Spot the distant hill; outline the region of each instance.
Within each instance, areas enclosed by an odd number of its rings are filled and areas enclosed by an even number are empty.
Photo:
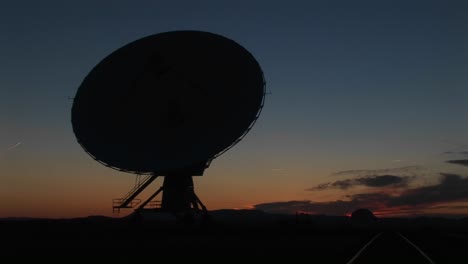
[[[356,227],[353,223],[351,218],[346,216],[316,215],[302,213],[297,215],[285,214],[274,214],[268,213],[258,210],[242,210],[223,209],[217,210],[209,211],[209,223],[214,225],[245,226],[271,227],[278,226],[298,226],[309,227],[320,230],[320,229],[327,230],[335,229],[352,228]],[[99,224],[107,224],[111,223],[116,224],[132,222],[140,222],[177,223],[176,217],[171,214],[152,211],[146,211],[138,215],[133,213],[127,216],[118,218],[96,215],[85,217],[62,219],[30,218],[31,217],[16,217],[0,218],[1,222],[21,223],[25,222],[50,223],[62,223]],[[468,233],[468,218],[463,218],[425,217],[419,217],[415,218],[376,218],[376,222],[371,225],[360,225],[360,228],[375,228],[379,229],[383,228],[398,229],[423,229],[466,230]]]

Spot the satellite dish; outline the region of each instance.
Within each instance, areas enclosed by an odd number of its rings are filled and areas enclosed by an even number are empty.
[[[254,124],[262,110],[265,94],[265,83],[262,71],[257,61],[246,49],[232,40],[212,33],[197,31],[172,31],[148,36],[130,43],[116,50],[96,65],[83,81],[74,98],[72,110],[72,120],[73,130],[79,143],[88,154],[100,163],[115,169],[132,173],[165,176],[165,181],[169,178],[180,178],[185,174],[184,186],[192,184],[191,176],[202,174],[211,161],[241,140]]]

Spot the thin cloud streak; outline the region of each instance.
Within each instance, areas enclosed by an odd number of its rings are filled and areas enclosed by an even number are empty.
[[[338,180],[338,181],[320,184],[314,187],[305,190],[312,191],[331,189],[340,189],[345,190],[355,186],[378,187],[406,187],[409,181],[415,177],[406,176],[386,175],[382,175],[378,176],[373,176],[363,177],[352,179]]]
[[[454,151],[456,152],[452,151],[447,151],[442,154],[457,154],[464,155],[468,156],[468,151]]]
[[[334,176],[344,176],[365,177],[381,175],[393,175],[414,176],[423,170],[423,167],[419,166],[406,166],[404,167],[390,168],[382,169],[378,169],[372,170],[368,169],[358,170],[351,170],[341,171],[331,174]]]

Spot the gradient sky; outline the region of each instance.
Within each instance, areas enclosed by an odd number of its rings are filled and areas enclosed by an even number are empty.
[[[135,176],[106,168],[87,155],[75,140],[70,121],[71,100],[84,77],[100,60],[119,47],[144,36],[172,30],[199,30],[213,32],[235,40],[254,55],[263,69],[269,93],[260,119],[243,141],[213,162],[202,177],[195,178],[196,192],[209,209],[232,208],[255,208],[275,212],[304,211],[314,213],[345,214],[364,206],[387,215],[395,215],[395,211],[408,215],[433,214],[468,215],[468,168],[465,161],[448,164],[447,160],[468,160],[468,5],[465,1],[181,1],[11,1],[0,6],[0,217],[72,217],[92,215],[112,215],[111,200],[123,196],[134,184]],[[161,183],[160,178],[152,189],[157,189]]]

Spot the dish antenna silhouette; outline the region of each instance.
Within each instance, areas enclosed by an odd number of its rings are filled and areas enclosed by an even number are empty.
[[[247,50],[232,40],[212,33],[196,31],[172,31],[148,36],[130,43],[113,52],[96,65],[82,82],[74,98],[72,109],[72,124],[74,133],[79,143],[90,156],[102,164],[117,170],[146,176],[123,198],[114,199],[114,211],[119,212],[121,208],[153,209],[178,215],[196,212],[206,212],[206,208],[194,192],[193,176],[202,176],[211,161],[238,143],[252,127],[259,116],[265,100],[265,81],[259,64]],[[135,198],[159,176],[165,176],[162,186],[143,203]],[[162,202],[152,200],[162,191]]]

